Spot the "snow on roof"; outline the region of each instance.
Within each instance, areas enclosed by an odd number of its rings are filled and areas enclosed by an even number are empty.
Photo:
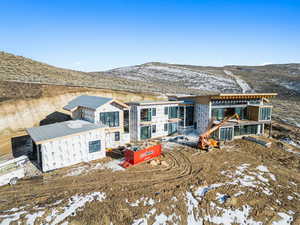
[[[93,109],[96,109],[101,106],[113,100],[112,98],[107,98],[95,96],[91,96],[83,95],[76,98],[71,101],[65,106],[62,108],[68,111],[71,111],[75,109],[79,106],[85,107]]]
[[[36,127],[26,129],[27,132],[37,145],[38,144],[58,138],[77,134],[97,129],[104,128],[104,126],[102,126],[88,122],[89,121],[77,120],[69,120],[71,121],[67,121]]]

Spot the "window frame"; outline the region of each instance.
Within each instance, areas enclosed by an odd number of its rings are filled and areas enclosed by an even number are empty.
[[[114,132],[114,140],[116,141],[120,141],[120,132],[118,131],[116,132]]]
[[[151,130],[152,133],[156,133],[157,129],[157,127],[154,123],[154,125],[152,125]]]
[[[104,125],[106,125],[110,127],[119,127],[120,125],[120,118],[119,120],[120,115],[119,111],[113,111],[111,112],[100,112],[99,118],[100,122]]]
[[[101,150],[101,140],[92,140],[94,141],[89,141],[89,153],[91,153],[100,152]],[[91,147],[95,148],[95,144],[97,149],[98,150],[92,149],[91,148]],[[97,146],[98,144],[99,146],[99,147]]]
[[[156,116],[156,108],[152,108],[151,112],[152,114],[152,116]]]

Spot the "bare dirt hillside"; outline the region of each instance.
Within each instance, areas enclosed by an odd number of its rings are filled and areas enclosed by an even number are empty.
[[[160,98],[159,96],[147,93],[137,93],[122,91],[113,91],[106,89],[101,89],[78,87],[74,87],[59,85],[51,85],[31,83],[25,83],[6,81],[0,81],[0,96],[2,96],[2,100],[0,103],[0,156],[10,152],[12,143],[11,142],[11,137],[24,135],[24,129],[36,126],[63,121],[70,119],[69,113],[62,109],[68,102],[77,96],[85,94],[92,95],[115,98],[125,102],[129,101],[146,100],[155,100]]]
[[[274,101],[274,113],[275,119],[295,125],[300,127],[300,64],[288,64],[257,66],[236,66],[214,67],[209,67],[189,65],[170,64],[154,62],[140,65],[119,68],[103,72],[97,74],[103,74],[110,77],[128,79],[138,81],[144,81],[152,83],[164,83],[173,84],[177,86],[185,87],[188,93],[190,89],[196,89],[204,91],[209,91],[230,93],[267,92],[274,92],[278,93],[278,97]]]
[[[105,76],[103,72],[99,72],[96,74],[77,71],[59,68],[27,58],[3,52],[0,52],[0,80],[5,81],[13,81],[31,83],[53,84],[58,85],[77,86],[108,89],[113,90],[119,90],[141,92],[164,93],[175,93],[179,92],[184,93],[187,91],[183,87],[177,86],[176,88],[169,84],[152,83],[144,81],[138,81],[116,77]],[[191,93],[200,93],[200,90],[190,90]]]

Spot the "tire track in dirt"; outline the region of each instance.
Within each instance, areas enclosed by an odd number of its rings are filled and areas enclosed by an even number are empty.
[[[92,180],[88,178],[88,179],[81,182],[81,177],[76,177],[75,179],[69,178],[58,178],[60,179],[53,178],[49,183],[42,180],[34,182],[35,187],[34,189],[30,188],[26,189],[26,186],[32,185],[32,180],[25,181],[21,183],[12,190],[8,188],[3,189],[0,193],[0,197],[6,195],[4,199],[11,195],[15,197],[28,199],[34,196],[49,196],[53,193],[67,191],[86,192],[97,189],[106,189],[112,184],[124,186],[137,186],[134,188],[127,188],[130,193],[142,187],[145,188],[156,185],[157,189],[160,185],[164,185],[167,181],[170,185],[184,182],[192,176],[192,164],[190,159],[182,152],[184,148],[180,149],[172,152],[165,152],[165,158],[164,160],[168,162],[169,166],[164,168],[156,169],[148,169],[147,167],[143,170],[134,171],[129,169],[126,171],[118,173],[113,173],[110,171],[101,172],[100,174],[90,174],[95,176]],[[143,178],[137,180],[138,174],[143,174]],[[62,179],[66,179],[66,183],[61,184]],[[60,180],[60,184],[55,183]]]

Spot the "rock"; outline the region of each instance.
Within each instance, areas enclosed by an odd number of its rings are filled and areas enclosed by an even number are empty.
[[[161,161],[161,165],[164,166],[168,167],[170,165],[165,161]]]
[[[159,165],[157,164],[159,163],[155,160],[151,160],[150,163],[150,165],[155,166]]]

